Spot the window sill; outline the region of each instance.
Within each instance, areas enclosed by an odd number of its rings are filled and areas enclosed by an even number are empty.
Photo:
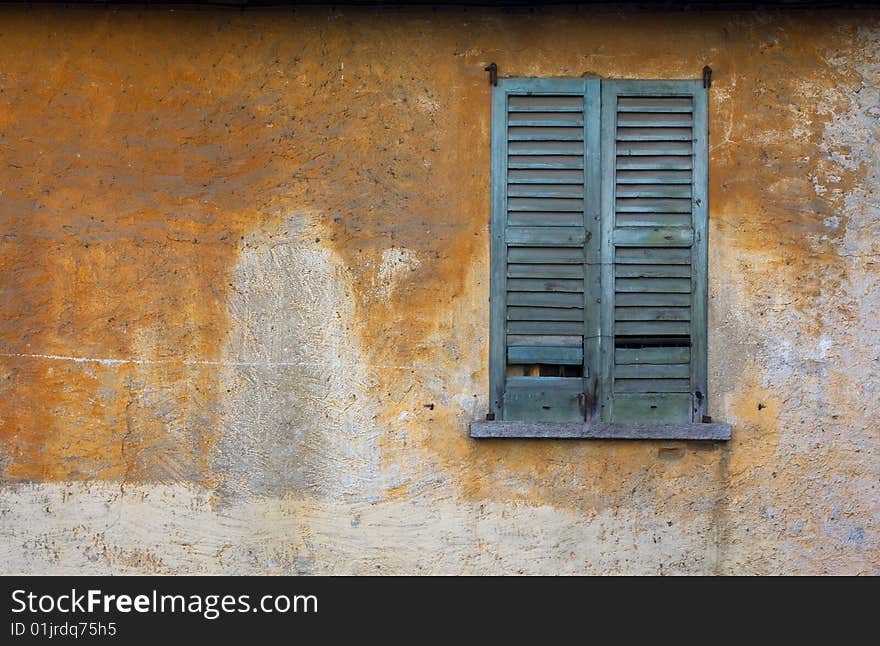
[[[724,423],[603,423],[595,424],[558,422],[490,421],[472,421],[470,425],[470,438],[536,438],[559,439],[621,439],[644,440],[706,440],[725,441],[731,439],[731,425]]]

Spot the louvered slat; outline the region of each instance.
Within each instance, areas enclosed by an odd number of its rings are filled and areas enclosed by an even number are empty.
[[[523,96],[511,95],[508,100],[508,113],[523,112],[574,112],[583,114],[583,96],[564,95],[532,94]]]
[[[583,279],[584,275],[584,269],[582,265],[562,265],[540,264],[508,264],[507,275],[510,278],[556,278]]]
[[[583,150],[583,141],[549,141],[510,141],[508,145],[508,150],[511,155],[520,155],[551,156],[555,155],[568,156],[582,154]]]
[[[665,155],[647,156],[625,155],[619,154],[616,161],[617,169],[620,170],[689,170],[693,168],[693,162],[690,156],[679,156]]]
[[[508,261],[512,263],[539,263],[562,264],[584,264],[584,253],[583,248],[571,247],[510,247],[507,251]]]
[[[509,212],[507,218],[507,224],[512,227],[525,226],[547,226],[580,227],[583,221],[583,213],[575,212],[523,211],[520,212]]]
[[[560,292],[574,292],[579,294],[583,292],[583,280],[576,280],[549,278],[508,278],[508,291]]]
[[[570,365],[581,365],[583,361],[583,348],[537,346],[533,347],[508,346],[508,362],[513,365],[521,364],[544,364],[565,366]]]
[[[508,211],[530,211],[541,212],[545,211],[560,212],[572,211],[573,212],[583,212],[584,204],[583,199],[555,198],[536,198],[508,197]]]
[[[577,169],[583,169],[583,158],[579,156],[567,155],[550,155],[546,156],[538,155],[521,155],[511,154],[508,158],[508,169],[556,169],[560,170]]]
[[[530,247],[534,245],[561,247],[577,247],[582,248],[585,238],[585,231],[583,227],[541,226],[530,226],[526,227],[507,227],[507,241],[509,246],[521,246]]]
[[[571,308],[563,308],[543,307],[524,305],[526,306],[509,306],[507,309],[507,318],[510,322],[512,320],[527,321],[578,321],[582,319],[582,312]]]
[[[625,227],[650,227],[659,228],[682,227],[689,226],[692,217],[690,213],[618,213],[616,216],[618,226]]]
[[[539,335],[517,334],[507,334],[507,341],[508,347],[559,347],[578,348],[582,346],[582,337],[579,335]]]
[[[546,292],[522,292],[508,291],[508,304],[517,306],[530,307],[571,308],[583,309],[583,299],[582,294],[578,293]]]
[[[573,167],[556,168],[544,167],[528,167],[521,169],[513,169],[508,172],[508,181],[510,185],[525,184],[557,184],[564,185],[571,184],[582,186],[584,179],[583,171]]]
[[[553,127],[566,126],[583,126],[583,112],[546,111],[548,112],[531,111],[523,112],[510,111],[508,118],[508,126],[549,126]]]
[[[582,199],[583,195],[583,189],[582,184],[562,183],[514,183],[515,178],[511,178],[508,190],[508,197],[532,197],[573,198]]]
[[[530,320],[518,321],[512,320],[507,322],[507,331],[513,334],[558,335],[574,335],[582,333],[583,329],[583,317],[582,313],[578,313],[578,318],[573,321],[562,321]]]

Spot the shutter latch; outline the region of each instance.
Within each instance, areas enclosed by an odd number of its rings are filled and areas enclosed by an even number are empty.
[[[498,86],[498,67],[496,63],[492,62],[483,70],[489,72],[489,81],[490,85],[494,86]]]
[[[702,74],[703,88],[707,89],[711,87],[712,70],[710,66],[706,65],[703,69]]]
[[[578,408],[581,416],[585,417],[586,414],[587,394],[582,392],[577,395]]]

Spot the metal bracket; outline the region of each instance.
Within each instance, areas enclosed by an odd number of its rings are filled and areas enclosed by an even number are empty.
[[[712,70],[710,66],[706,65],[703,69],[702,74],[703,88],[707,89],[711,87],[712,77]]]
[[[492,62],[483,70],[489,73],[489,81],[490,85],[494,86],[498,86],[498,67],[496,63]]]
[[[578,407],[581,415],[586,419],[586,414],[587,394],[583,392],[577,394]]]

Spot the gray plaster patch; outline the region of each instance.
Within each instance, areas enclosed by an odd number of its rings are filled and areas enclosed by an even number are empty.
[[[377,472],[378,450],[373,408],[366,397],[370,382],[353,330],[353,304],[344,267],[300,219],[293,217],[279,230],[255,234],[247,241],[236,268],[228,308],[234,326],[226,349],[222,379],[224,392],[219,439],[214,460],[215,473],[222,474],[221,492],[223,496],[278,495],[292,492],[346,499],[371,499],[381,491]]]

